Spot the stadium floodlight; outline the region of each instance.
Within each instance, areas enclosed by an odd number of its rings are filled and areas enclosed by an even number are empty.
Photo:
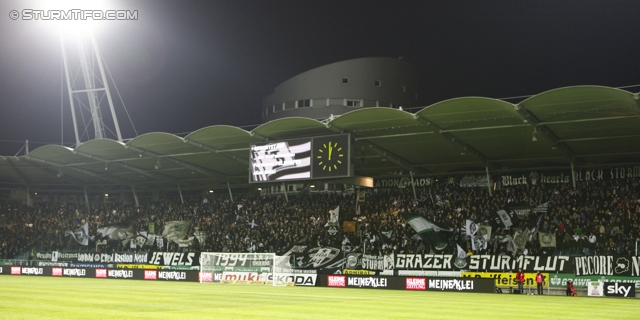
[[[214,190],[209,190],[209,193],[214,193]]]
[[[105,12],[111,9],[106,0],[87,1],[73,0],[62,0],[60,1],[38,1],[32,5],[32,10],[41,11],[51,29],[57,30],[60,38],[66,82],[75,134],[76,145],[81,145],[83,133],[78,131],[83,128],[87,129],[89,123],[79,124],[76,115],[76,108],[78,103],[89,106],[91,117],[87,120],[93,123],[94,136],[86,135],[90,139],[98,139],[107,138],[101,110],[101,102],[106,100],[110,109],[113,128],[118,141],[123,141],[117,118],[110,93],[104,63],[93,32],[101,25],[106,25]],[[85,81],[76,81],[77,75],[82,75],[78,78]]]
[[[72,36],[83,36],[90,35],[95,28],[98,27],[101,21],[100,17],[86,16],[79,14],[80,10],[88,10],[103,11],[109,9],[108,2],[104,0],[83,1],[81,0],[58,0],[56,1],[40,1],[33,5],[35,9],[45,11],[49,17],[52,13],[63,12],[66,14],[72,13],[67,17],[61,17],[59,20],[54,18],[47,21],[52,22],[60,33],[67,37]]]

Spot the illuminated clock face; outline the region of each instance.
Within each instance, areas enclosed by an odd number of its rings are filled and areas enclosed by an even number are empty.
[[[346,159],[343,145],[336,141],[329,141],[322,144],[318,149],[316,155],[317,160],[316,161],[317,165],[321,170],[331,172],[337,170],[346,164]]]

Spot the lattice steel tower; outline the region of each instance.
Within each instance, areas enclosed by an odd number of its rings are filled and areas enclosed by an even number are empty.
[[[122,143],[122,137],[109,88],[102,58],[98,45],[92,33],[88,32],[71,37],[61,34],[60,39],[65,73],[76,142],[76,146],[81,144],[86,133],[86,140],[107,138],[106,132],[110,133]],[[113,129],[106,125],[102,114],[101,107],[105,98],[110,109],[110,114],[113,125]],[[68,52],[77,52],[77,60],[69,58]],[[82,127],[79,129],[77,116],[78,110],[82,121]],[[90,118],[85,118],[84,109],[88,110]],[[90,126],[93,126],[94,136],[90,136]],[[75,41],[75,50],[67,50],[74,47]]]

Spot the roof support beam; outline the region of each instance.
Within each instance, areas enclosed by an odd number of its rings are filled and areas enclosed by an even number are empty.
[[[367,140],[379,139],[388,138],[404,137],[421,135],[432,134],[434,134],[431,132],[418,132],[416,133],[395,134],[389,135],[372,136],[366,137],[361,137],[353,139],[356,141]]]
[[[454,136],[446,132],[442,129],[427,119],[423,117],[418,114],[414,114],[414,118],[420,123],[426,126],[435,132],[443,137],[448,141],[462,150],[466,154],[468,154],[473,157],[484,166],[492,170],[500,170],[500,166],[494,163],[487,157],[483,154],[471,146],[465,143],[458,139]]]
[[[640,135],[623,135],[621,136],[613,136],[601,137],[581,138],[569,139],[565,139],[557,140],[560,142],[567,142],[588,141],[599,140],[614,139],[635,138],[640,138]]]
[[[425,170],[417,167],[413,164],[390,152],[370,142],[363,141],[359,138],[353,133],[347,131],[332,124],[326,124],[327,128],[332,131],[336,133],[350,133],[354,137],[354,141],[359,144],[368,148],[377,153],[391,162],[395,163],[400,166],[410,171],[422,174],[427,173]]]
[[[568,162],[573,162],[579,166],[584,164],[584,161],[577,156],[566,144],[560,141],[560,140],[550,129],[543,125],[538,125],[542,122],[532,113],[528,110],[518,105],[515,107],[517,112],[522,116],[523,120],[525,120],[533,126],[533,127],[538,129],[538,132],[542,134],[552,145],[556,146],[559,151],[570,161]]]
[[[64,174],[61,178],[62,179],[67,181],[71,184],[81,188],[85,188],[86,187],[86,183],[82,181]],[[53,175],[57,175],[55,174],[59,173],[54,170],[39,163],[32,161],[33,166],[47,173]]]
[[[246,166],[249,166],[249,162],[247,159],[241,158],[231,154],[229,154],[213,147],[206,145],[202,143],[196,142],[188,139],[184,139],[185,142],[191,145],[195,146],[212,153],[219,154],[223,155],[233,160],[237,161]]]
[[[156,153],[142,148],[127,145],[124,147],[133,150],[142,154],[147,154],[157,159],[161,158],[167,161],[169,161],[183,167],[199,173],[205,175],[215,178],[223,179],[227,179],[228,177],[227,175],[205,168],[183,161],[175,158],[171,156],[167,156]]]
[[[166,180],[179,184],[179,181],[176,180],[165,175],[149,172],[139,168],[130,165],[112,161],[94,155],[79,151],[74,150],[73,153],[80,155],[84,157],[97,160],[106,164],[109,163],[114,164],[121,167],[136,173],[152,178],[157,179],[161,181]]]
[[[88,170],[67,166],[62,165],[48,160],[39,159],[32,156],[26,156],[27,159],[31,161],[38,162],[44,164],[49,164],[58,168],[59,168],[60,172],[62,171],[62,168],[67,168],[81,173],[104,181],[121,185],[125,185],[129,186],[133,183],[131,181],[119,178],[112,177],[105,175],[100,175]]]
[[[627,119],[640,117],[640,113],[636,115],[615,116],[609,117],[590,118],[586,119],[565,120],[561,121],[553,121],[539,122],[538,121],[537,126],[542,126],[559,124],[572,123],[588,122],[597,121],[603,121],[612,120]]]

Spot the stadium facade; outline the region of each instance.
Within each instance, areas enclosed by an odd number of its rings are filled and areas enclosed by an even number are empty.
[[[406,60],[394,58],[372,57],[337,62],[307,71],[292,78],[282,83],[275,88],[273,93],[264,98],[262,105],[262,115],[263,123],[277,119],[289,117],[304,117],[321,120],[363,108],[381,107],[398,108],[410,108],[417,107],[418,88],[417,73],[414,66]]]

